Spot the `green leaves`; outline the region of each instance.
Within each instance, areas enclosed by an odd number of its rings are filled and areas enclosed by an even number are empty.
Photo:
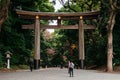
[[[35,22],[32,20],[30,20],[20,19],[19,14],[18,16],[14,10],[17,8],[20,9],[20,6],[22,10],[35,11],[52,12],[54,11],[54,7],[50,4],[49,0],[11,0],[11,3],[9,9],[9,14],[7,19],[2,26],[2,28],[0,34],[0,54],[1,52],[3,57],[3,55],[6,50],[10,50],[13,54],[11,59],[12,65],[19,64],[26,64],[27,61],[29,57],[33,54],[34,42],[34,31],[32,30],[23,30],[21,27],[21,25],[26,24],[31,24]],[[4,6],[7,0],[1,0],[0,3],[0,8]],[[45,45],[45,48],[44,46],[41,51],[44,51],[46,48],[46,46],[49,46],[49,44],[43,40],[43,45]],[[42,21],[42,23],[48,24],[48,21]],[[5,61],[1,58],[0,58],[3,62]],[[22,63],[21,61],[22,59]],[[1,54],[0,56],[1,57]]]
[[[3,57],[1,53],[0,54],[0,69],[3,65],[2,57],[3,59]]]
[[[38,0],[40,1],[35,1],[35,8],[37,11],[46,12],[53,12],[54,10],[54,8],[52,4],[49,4],[51,3],[47,0]]]

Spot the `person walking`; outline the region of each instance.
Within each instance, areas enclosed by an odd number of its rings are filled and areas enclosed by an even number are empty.
[[[30,57],[29,64],[30,70],[32,73],[33,67],[33,61]]]
[[[70,60],[69,67],[69,71],[70,77],[73,77],[73,75],[74,63],[71,61]]]

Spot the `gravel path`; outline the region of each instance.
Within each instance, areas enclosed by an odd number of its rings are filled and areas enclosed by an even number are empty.
[[[0,80],[120,80],[120,73],[108,73],[100,72],[93,70],[86,70],[74,69],[74,77],[69,77],[69,76],[68,72],[66,68],[62,69],[58,68],[46,68],[48,69],[33,70],[35,71],[31,72],[28,70],[24,70],[13,72],[0,72]]]

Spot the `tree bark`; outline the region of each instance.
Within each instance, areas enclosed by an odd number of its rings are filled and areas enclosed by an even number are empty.
[[[108,34],[108,44],[107,49],[108,47],[107,54],[107,70],[108,72],[112,72],[113,71],[113,67],[112,62],[113,64],[112,60],[113,56],[113,37],[112,33],[115,22],[115,18],[116,14],[114,11],[111,11],[108,23],[108,28],[107,26]]]
[[[6,0],[6,4],[3,4],[6,6],[0,6],[1,7],[0,10],[0,27],[4,21],[5,21],[8,15],[8,10],[10,2],[10,0]],[[2,2],[2,1],[1,0],[1,2]]]
[[[112,72],[113,70],[112,62],[113,54],[112,55],[113,51],[113,47],[112,43],[113,39],[112,34],[112,30],[111,30],[109,31],[108,32],[108,45],[107,58],[108,56],[107,63],[107,70],[108,72]]]

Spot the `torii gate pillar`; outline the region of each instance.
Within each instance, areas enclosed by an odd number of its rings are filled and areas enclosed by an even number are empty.
[[[83,18],[84,17],[80,16],[78,30],[79,28],[79,57],[80,63],[79,61],[79,66],[82,70],[84,67],[84,58],[85,60],[84,53],[84,33],[83,22]]]
[[[34,54],[34,69],[39,69],[40,65],[40,21],[39,23],[40,19],[39,21],[39,16],[36,16],[35,27],[35,47],[34,51],[35,49]]]

